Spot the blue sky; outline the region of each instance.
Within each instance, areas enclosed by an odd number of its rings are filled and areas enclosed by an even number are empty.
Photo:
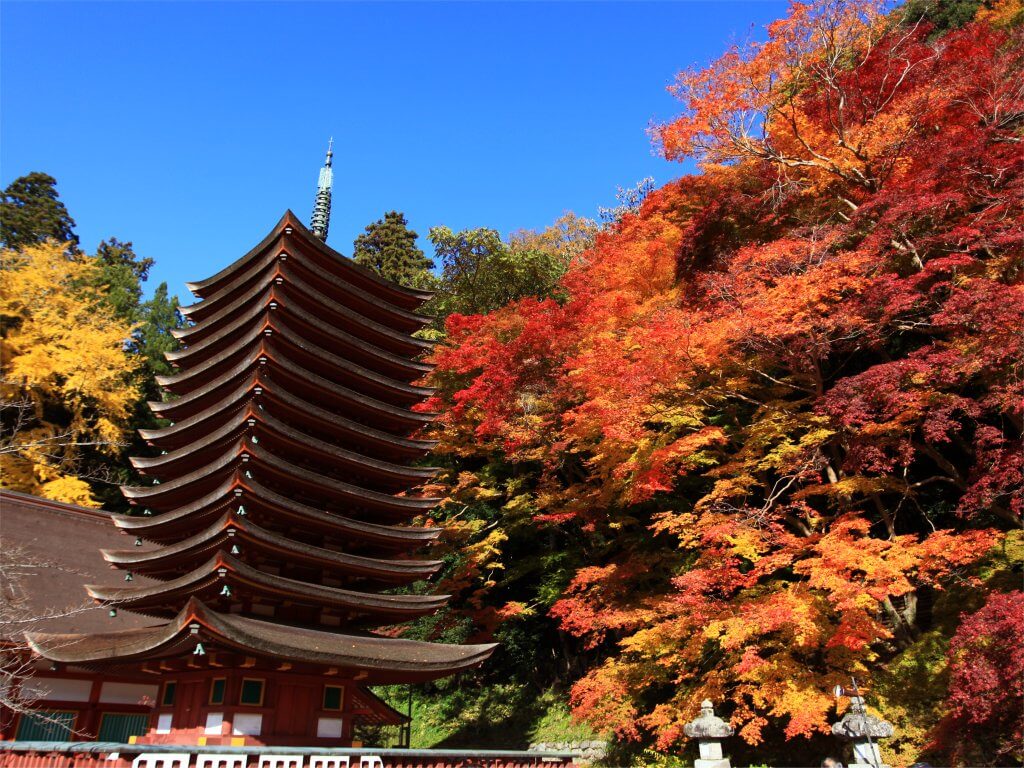
[[[785,2],[431,2],[294,2],[5,2],[0,7],[0,185],[34,169],[53,174],[87,251],[109,235],[134,242],[137,251],[156,260],[149,287],[167,280],[173,293],[184,294],[183,282],[210,275],[257,243],[288,207],[308,220],[327,137],[335,137],[335,192],[329,244],[346,254],[361,229],[390,209],[403,210],[423,239],[430,226],[540,229],[568,209],[595,217],[598,205],[613,205],[615,189],[652,175],[659,185],[689,170],[655,157],[646,131],[650,123],[671,117],[678,105],[665,90],[676,72],[715,57],[733,42],[764,35],[764,25],[785,13]]]

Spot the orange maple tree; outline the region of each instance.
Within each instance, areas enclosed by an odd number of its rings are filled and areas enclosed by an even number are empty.
[[[761,44],[731,51],[709,67],[682,74],[673,88],[685,112],[655,132],[668,158],[697,157],[703,170],[653,191],[640,209],[603,232],[563,278],[564,302],[522,300],[490,314],[449,318],[446,343],[435,354],[440,449],[453,466],[450,510],[485,496],[501,506],[495,525],[514,537],[552,536],[575,554],[555,597],[523,596],[492,575],[517,555],[505,539],[490,538],[486,570],[463,570],[459,587],[494,622],[513,621],[541,606],[585,658],[570,696],[577,717],[667,750],[685,739],[682,728],[706,697],[718,702],[749,744],[822,735],[834,715],[833,684],[874,675],[929,630],[936,596],[953,587],[984,590],[1007,531],[1020,528],[1022,472],[1020,395],[1024,293],[1020,281],[1024,218],[1021,137],[1024,107],[1022,29],[981,20],[940,36],[920,20],[881,14],[879,3],[819,1],[795,4]]]

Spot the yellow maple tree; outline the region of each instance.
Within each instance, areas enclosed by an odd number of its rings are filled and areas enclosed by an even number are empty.
[[[133,378],[136,364],[125,348],[133,327],[117,318],[103,302],[95,259],[68,250],[63,243],[47,242],[18,251],[3,250],[0,274],[0,319],[4,328],[0,356],[0,410],[3,416],[0,437],[0,481],[3,487],[81,505],[96,506],[86,482],[76,475],[82,448],[91,447],[109,454],[117,454],[126,435],[128,420],[139,393]]]

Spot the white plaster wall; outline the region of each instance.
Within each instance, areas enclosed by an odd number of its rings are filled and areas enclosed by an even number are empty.
[[[156,701],[158,686],[154,685],[126,683],[104,682],[101,690],[100,703],[125,704],[139,704],[148,699],[151,704]]]
[[[47,701],[66,701],[85,702],[89,700],[92,685],[92,681],[72,679],[33,677],[24,684],[23,689],[28,696],[33,699]]]

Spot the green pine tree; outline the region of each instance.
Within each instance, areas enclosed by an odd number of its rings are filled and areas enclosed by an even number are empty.
[[[135,253],[131,242],[122,242],[113,237],[101,242],[97,248],[96,257],[101,266],[100,279],[107,288],[106,300],[119,317],[133,323],[140,321],[140,304],[142,293],[141,283],[148,279],[149,271],[154,262],[152,258],[141,258]]]
[[[155,450],[144,441],[138,433],[138,429],[154,429],[168,424],[154,415],[147,405],[147,400],[162,400],[163,393],[154,376],[170,374],[173,369],[163,356],[164,352],[178,348],[171,331],[184,326],[184,319],[178,311],[178,300],[176,296],[169,296],[167,284],[162,282],[155,290],[151,299],[130,307],[136,327],[129,345],[130,350],[141,359],[138,372],[141,395],[133,410],[129,440],[123,452],[124,456],[154,456]],[[127,502],[117,488],[118,484],[138,484],[142,478],[125,460],[113,466],[108,466],[93,474],[102,481],[93,484],[93,493],[108,511],[130,512]]]
[[[38,171],[15,179],[0,195],[0,243],[8,248],[15,249],[39,243],[49,238],[62,242],[70,242],[76,250],[80,240],[74,231],[75,223],[68,213],[56,190],[56,180],[50,175]]]
[[[119,317],[135,325],[133,337],[129,344],[131,351],[145,359],[146,379],[143,386],[148,397],[159,393],[152,376],[170,373],[170,367],[163,356],[164,352],[177,348],[171,331],[183,326],[183,319],[177,311],[177,297],[169,297],[167,283],[160,283],[150,300],[142,302],[142,283],[147,280],[154,260],[135,253],[131,242],[122,242],[113,237],[100,243],[95,256],[101,266],[99,282],[106,288],[105,300]]]
[[[167,375],[173,370],[164,357],[164,353],[177,348],[177,342],[171,332],[184,326],[184,319],[178,311],[178,296],[168,296],[168,285],[164,281],[155,290],[152,298],[140,305],[140,324],[137,334],[140,352],[145,358],[148,369],[155,375]],[[160,390],[152,380],[152,388],[147,394],[154,397]]]
[[[418,234],[408,228],[408,223],[403,213],[391,210],[381,219],[367,226],[365,232],[354,241],[353,259],[359,264],[370,268],[386,279],[408,286],[417,286],[422,283],[424,276],[434,265],[416,245]]]

